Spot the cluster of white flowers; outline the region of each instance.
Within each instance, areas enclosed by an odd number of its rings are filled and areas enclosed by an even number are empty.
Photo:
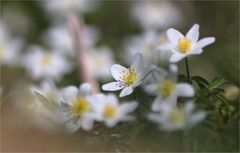
[[[174,41],[180,43],[173,48],[168,48],[168,52],[173,52],[169,61],[169,69],[165,70],[153,64],[151,66],[150,61],[145,62],[141,53],[136,53],[129,68],[127,68],[118,64],[113,64],[110,68],[110,72],[115,81],[103,85],[102,89],[106,91],[114,91],[121,90],[119,97],[127,96],[133,93],[136,88],[142,84],[146,79],[148,83],[144,87],[146,93],[156,96],[151,105],[151,111],[147,117],[149,120],[158,124],[160,129],[169,131],[183,129],[191,126],[201,121],[206,117],[207,113],[201,110],[197,111],[194,111],[195,104],[193,100],[195,93],[193,86],[188,83],[178,82],[177,77],[178,71],[178,67],[172,63],[172,57],[178,51],[182,51],[183,47],[187,52],[202,50],[203,47],[213,42],[215,38],[205,38],[203,42],[201,40],[199,45],[197,41],[199,33],[199,27],[196,23],[188,33],[186,37],[181,37]],[[88,131],[92,129],[95,122],[104,122],[107,127],[114,127],[118,122],[125,121],[130,121],[135,120],[133,116],[129,114],[137,108],[138,104],[136,100],[119,104],[118,98],[112,94],[108,95],[101,93],[94,93],[90,84],[84,83],[78,88],[74,86],[70,86],[59,90],[51,82],[51,85],[43,85],[41,89],[32,89],[40,102],[34,104],[37,111],[37,116],[43,116],[58,123],[64,124],[67,130],[72,133],[81,128]],[[170,44],[160,46],[159,48],[165,48],[162,46],[172,46],[173,44],[172,40],[173,36],[172,34],[168,35]],[[186,39],[189,40],[190,46],[181,43],[182,39]],[[172,29],[170,29],[166,32],[171,33]],[[101,63],[97,65],[101,67]],[[183,100],[187,98],[191,100]],[[187,54],[186,57],[192,54]],[[194,47],[194,45],[199,47]]]
[[[106,46],[94,47],[99,39],[100,34],[98,30],[95,26],[84,25],[81,28],[80,34],[84,39],[82,40],[84,44],[87,54],[86,59],[78,59],[78,51],[75,43],[74,32],[70,25],[66,25],[66,20],[69,16],[74,15],[79,15],[83,12],[92,10],[97,3],[93,1],[91,2],[84,0],[66,0],[58,1],[55,0],[51,1],[45,1],[41,2],[46,10],[47,10],[52,14],[51,18],[52,24],[40,37],[44,46],[40,45],[31,45],[23,57],[21,61],[22,66],[24,66],[31,77],[35,80],[41,80],[50,79],[53,81],[60,81],[64,74],[70,73],[76,63],[71,61],[86,60],[88,64],[89,68],[96,79],[104,80],[108,80],[109,77],[108,72],[108,68],[114,63],[114,59],[110,48]],[[9,59],[10,62],[14,61],[11,56],[17,57],[16,53],[12,51],[8,51],[5,56],[8,56],[4,59]],[[0,44],[0,57],[5,54],[2,50],[8,46]],[[15,48],[14,45],[9,45],[9,48],[13,50]],[[59,19],[55,19],[61,16],[64,18]]]
[[[189,98],[194,96],[194,91],[193,86],[187,83],[177,83],[177,67],[174,65],[170,65],[169,72],[163,70],[159,68],[153,72],[153,76],[155,81],[146,86],[146,91],[157,96],[153,102],[151,108],[154,113],[150,113],[148,117],[151,121],[158,123],[160,128],[166,130],[172,130],[181,129],[185,127],[193,125],[198,122],[202,120],[206,116],[206,112],[200,111],[193,113],[194,105],[193,101],[187,102],[182,107],[178,102],[178,97],[185,97]]]
[[[92,129],[94,122],[101,122],[105,123],[107,127],[111,127],[115,126],[118,122],[125,121],[130,121],[134,120],[134,117],[128,113],[132,113],[139,104],[135,101],[129,102],[125,102],[120,104],[116,96],[111,94],[107,95],[106,94],[98,93],[93,94],[92,91],[91,85],[87,83],[84,83],[78,88],[74,86],[69,86],[60,90],[56,88],[53,84],[45,84],[40,88],[35,87],[31,89],[36,96],[38,100],[33,103],[32,107],[35,111],[36,122],[43,120],[47,122],[41,122],[44,128],[48,129],[47,125],[57,123],[65,126],[66,130],[71,133],[75,132],[80,128],[88,131]]]
[[[194,89],[192,85],[187,83],[177,83],[177,75],[178,69],[176,65],[170,65],[168,71],[156,66],[146,69],[148,66],[144,65],[143,58],[141,54],[137,53],[129,69],[115,63],[110,69],[111,74],[116,81],[103,85],[102,89],[107,91],[111,91],[122,90],[119,97],[127,96],[134,92],[135,88],[141,84],[146,78],[149,73],[147,72],[152,72],[152,82],[145,86],[146,91],[147,93],[155,95],[156,97],[152,104],[151,110],[155,113],[150,113],[148,116],[148,120],[158,123],[160,128],[166,130],[172,130],[181,129],[193,125],[198,122],[204,119],[207,113],[203,111],[193,112],[194,106],[194,101],[188,101],[183,103],[183,106],[181,106],[181,102],[178,102],[179,98],[177,97],[183,97],[190,98],[194,96]],[[202,48],[214,42],[216,38],[212,37],[204,38],[197,42],[199,35],[199,25],[195,24],[189,31],[185,37],[179,32],[171,28],[167,30],[167,35],[169,40],[167,40],[168,43],[163,44],[158,47],[158,52],[169,52],[169,63],[174,62],[178,62],[183,58],[191,55],[198,54],[202,53]],[[150,52],[156,50],[156,46],[152,45],[146,49]],[[153,59],[151,59],[153,63]]]

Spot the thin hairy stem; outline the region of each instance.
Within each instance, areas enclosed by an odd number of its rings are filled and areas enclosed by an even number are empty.
[[[188,60],[186,56],[185,61],[185,63],[187,76],[187,80],[190,84],[191,83],[190,74],[189,65],[188,64]]]

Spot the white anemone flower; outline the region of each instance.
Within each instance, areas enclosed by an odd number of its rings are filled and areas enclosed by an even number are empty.
[[[144,68],[143,58],[141,54],[136,54],[130,67],[131,68],[126,68],[118,64],[115,64],[111,66],[110,70],[111,74],[116,81],[114,82],[108,83],[103,85],[102,88],[103,90],[108,91],[113,91],[122,90],[120,94],[120,97],[123,97],[131,94],[137,86],[138,86],[142,83],[144,78],[147,74],[146,72],[146,68]]]
[[[141,53],[146,61],[149,63],[157,63],[162,62],[162,63],[170,61],[169,60],[171,52],[163,52],[165,51],[159,52],[158,50],[158,46],[163,44],[167,42],[167,40],[166,36],[161,33],[156,32],[158,31],[151,30],[149,30],[140,35],[131,37],[126,40],[124,46],[125,48],[124,59],[127,63],[131,63],[131,57],[135,55],[137,53]]]
[[[168,29],[167,32],[167,36],[170,42],[170,43],[165,44],[160,46],[159,49],[162,50],[171,50],[173,54],[172,54],[170,58],[170,62],[177,62],[188,56],[193,55],[200,54],[203,52],[203,48],[215,42],[215,38],[214,37],[210,37],[202,38],[202,39],[198,41],[199,37],[199,26],[198,24],[194,24],[192,28],[187,32],[186,36],[185,36],[177,30],[172,28]]]
[[[75,56],[77,53],[75,49],[74,48],[74,40],[73,35],[68,27],[69,26],[63,26],[55,25],[48,29],[47,31],[44,35],[43,37],[43,41],[51,47],[64,54],[64,55]],[[99,32],[96,27],[92,26],[85,26],[83,32],[84,43],[87,47],[91,47],[94,46],[94,45],[99,38]]]
[[[37,99],[33,101],[33,102],[30,106],[30,107],[33,111],[34,115],[33,116],[33,123],[39,127],[45,130],[51,130],[53,131],[60,127],[59,126],[59,125],[63,125],[64,120],[61,112],[61,106],[60,102],[59,91],[52,81],[43,81],[39,87],[34,86],[30,88],[31,92],[35,95]]]
[[[132,121],[135,119],[132,115],[128,114],[132,112],[138,107],[138,103],[135,101],[129,102],[125,102],[121,104],[120,105],[117,98],[115,95],[111,95],[97,94],[90,98],[93,108],[96,113],[97,119],[99,121],[103,121],[106,125],[108,127],[114,127],[118,122],[125,121]]]
[[[181,12],[178,7],[175,6],[172,2],[166,1],[145,1],[143,2],[136,2],[134,6],[133,11],[132,13],[134,18],[146,29],[163,29],[168,27],[171,25],[177,25],[181,24],[182,19],[182,15]]]
[[[204,111],[200,110],[198,111],[194,111],[194,106],[195,108],[193,101],[189,101],[183,106],[170,105],[166,103],[161,103],[161,107],[159,107],[159,112],[155,113],[151,113],[147,116],[149,120],[158,124],[160,129],[168,131],[179,130],[189,127],[190,127],[201,121],[206,117],[207,113]]]
[[[84,83],[80,85],[79,90],[78,88],[74,86],[70,86],[63,89],[62,93],[62,97],[63,109],[65,117],[66,123],[66,130],[71,133],[75,132],[80,128],[81,128],[87,131],[91,130],[93,126],[94,121],[96,117],[94,116],[96,116],[92,108],[92,106],[89,100],[89,98],[92,94],[92,89],[91,85],[87,83]]]
[[[103,46],[101,47],[89,49],[89,56],[88,64],[89,68],[94,76],[99,79],[102,80],[109,80],[110,78],[109,74],[109,70],[110,66],[114,64],[114,60],[113,56],[112,51],[109,47],[105,46]]]
[[[35,46],[29,50],[29,52],[23,60],[24,60],[23,63],[34,80],[35,79],[48,79],[58,81],[62,78],[63,75],[69,72],[72,68],[70,64],[65,58],[64,56],[55,52],[48,52],[46,51],[42,48]]]
[[[2,22],[0,25],[0,64],[13,65],[17,65],[19,61],[19,54],[21,49],[23,45],[23,41],[19,38],[13,38],[11,37],[7,28]]]
[[[194,90],[193,86],[187,83],[178,83],[177,80],[177,69],[176,65],[170,65],[169,72],[166,72],[165,70],[158,68],[155,69],[155,71],[153,71],[154,82],[147,85],[146,86],[145,88],[146,92],[151,93],[149,94],[157,95],[157,98],[154,100],[152,109],[154,110],[158,108],[159,103],[163,102],[176,104],[175,103],[176,101],[178,96],[183,97],[190,97],[194,96]]]

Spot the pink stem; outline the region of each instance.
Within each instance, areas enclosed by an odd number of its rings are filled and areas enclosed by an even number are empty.
[[[84,41],[84,33],[83,29],[84,27],[84,23],[79,21],[79,19],[74,16],[70,16],[69,19],[70,26],[73,33],[74,39],[75,48],[77,49],[78,53],[78,59],[79,75],[82,75],[82,78],[84,82],[87,82],[91,84],[92,86],[92,91],[93,93],[97,93],[98,91],[98,84],[88,65],[89,57],[87,53],[87,49],[85,44]]]

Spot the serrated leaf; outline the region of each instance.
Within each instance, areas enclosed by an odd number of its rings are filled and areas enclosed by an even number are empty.
[[[200,88],[203,88],[208,86],[209,84],[209,82],[205,79],[199,76],[195,76],[191,78],[191,79],[197,83]]]
[[[223,84],[228,82],[223,78],[221,77],[216,77],[210,82],[209,87],[209,89],[212,90],[221,86]]]

